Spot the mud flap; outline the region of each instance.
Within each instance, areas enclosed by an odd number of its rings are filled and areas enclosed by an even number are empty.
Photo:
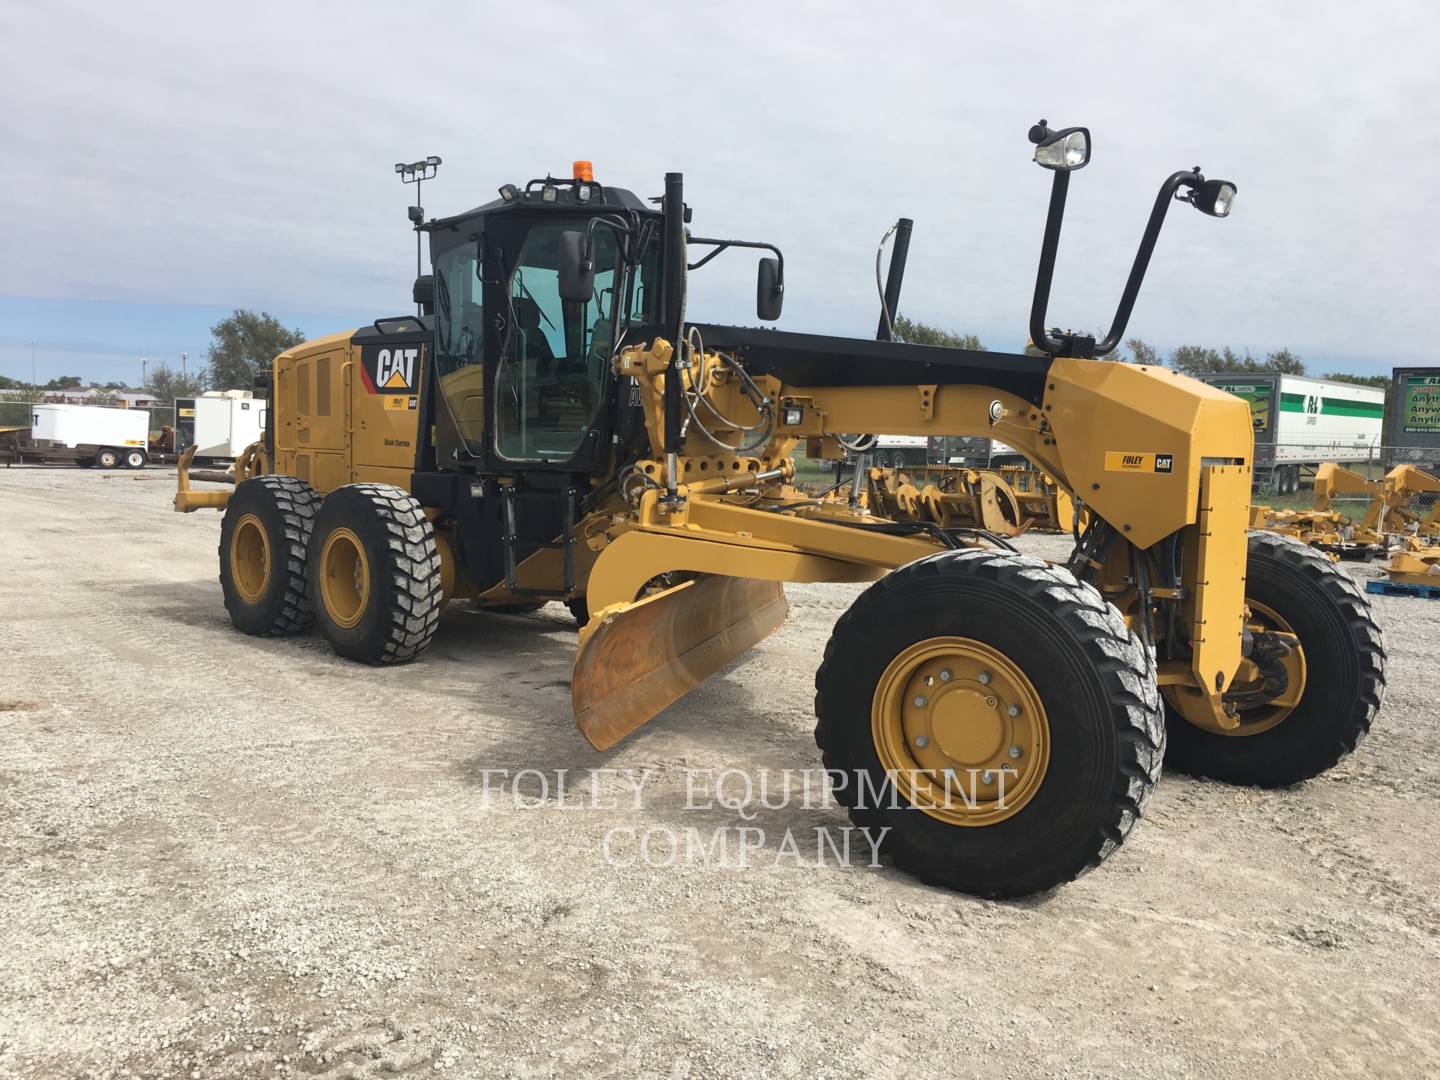
[[[572,674],[572,701],[579,729],[597,750],[608,749],[777,629],[784,621],[788,607],[780,582],[705,574],[629,605],[614,606],[594,614],[584,633]]]

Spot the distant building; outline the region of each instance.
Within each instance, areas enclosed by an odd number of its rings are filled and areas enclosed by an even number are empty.
[[[145,409],[160,405],[159,399],[152,394],[144,392],[107,390],[103,388],[92,387],[84,388],[77,387],[60,390],[47,390],[40,393],[40,402],[51,404],[92,405],[101,403],[117,407]]]

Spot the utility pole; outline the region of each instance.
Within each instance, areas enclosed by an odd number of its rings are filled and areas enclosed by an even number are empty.
[[[36,339],[32,338],[31,344],[32,360],[32,387],[38,388],[38,378],[36,366]]]
[[[141,357],[142,375],[141,383],[139,389],[143,391],[145,388],[147,381],[146,369],[148,362],[148,358]]]
[[[416,196],[415,205],[408,208],[408,216],[416,234],[417,253],[416,274],[417,279],[422,275],[422,246],[421,233],[424,214],[421,202],[421,181],[435,177],[442,160],[439,156],[432,155],[420,161],[409,163],[395,163],[395,172],[400,175],[403,183],[409,184],[413,183],[416,187]],[[417,302],[417,315],[423,314],[421,305]]]
[[[188,358],[188,353],[182,351],[181,355],[182,369],[182,379],[186,378],[186,365]]]

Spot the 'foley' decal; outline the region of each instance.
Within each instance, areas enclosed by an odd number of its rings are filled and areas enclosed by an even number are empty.
[[[1126,452],[1110,451],[1105,454],[1105,471],[1118,471],[1168,474],[1173,472],[1173,453]]]

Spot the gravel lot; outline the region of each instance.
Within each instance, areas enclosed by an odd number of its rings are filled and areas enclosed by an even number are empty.
[[[335,659],[318,636],[258,641],[230,629],[215,575],[219,515],[169,512],[173,475],[67,468],[0,469],[0,1076],[1237,1077],[1440,1074],[1440,603],[1374,598],[1391,653],[1389,695],[1374,732],[1339,768],[1283,793],[1242,790],[1168,775],[1125,848],[1094,873],[1044,898],[988,903],[923,886],[888,868],[817,866],[815,829],[841,834],[843,812],[819,803],[745,812],[706,802],[705,776],[814,769],[812,676],[835,618],[855,587],[795,587],[787,626],[607,756],[574,730],[567,682],[575,634],[555,605],[527,617],[447,611],[439,638],[420,662],[399,670],[372,670]],[[716,828],[765,830],[745,866],[637,859],[635,833]],[[622,773],[557,796],[557,770],[648,770],[636,810]],[[1057,540],[1027,540],[1028,548],[1058,556]],[[793,857],[779,841],[787,829],[802,839]]]

